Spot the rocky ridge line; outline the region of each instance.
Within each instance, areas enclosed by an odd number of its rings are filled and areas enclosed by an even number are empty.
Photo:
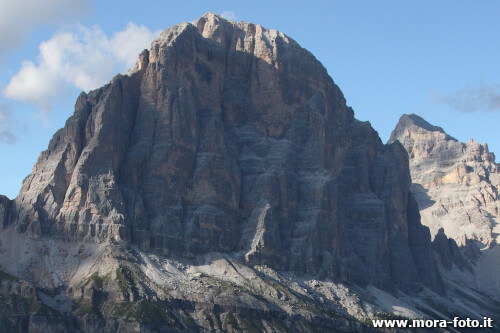
[[[244,22],[234,23],[209,13],[192,24],[184,23],[165,30],[140,57],[135,71],[115,77],[108,85],[79,97],[73,115],[62,130],[57,132],[25,181],[15,204],[16,213],[13,221],[18,231],[33,237],[44,237],[100,243],[110,241],[123,244],[137,244],[142,249],[189,256],[215,251],[242,254],[247,262],[298,272],[331,276],[386,288],[417,289],[422,282],[437,291],[442,289],[439,276],[432,263],[428,230],[421,226],[409,190],[410,181],[406,153],[398,143],[384,146],[370,125],[355,120],[340,91],[321,64],[308,52],[282,33]]]
[[[433,239],[432,247],[438,253],[438,257],[447,286],[446,290],[459,290],[465,286],[474,288],[497,299],[500,299],[500,217],[500,167],[495,162],[495,155],[489,151],[487,144],[480,144],[472,139],[464,144],[446,134],[442,128],[431,125],[417,115],[403,115],[391,136],[389,142],[400,141],[408,152],[410,159],[410,168],[412,179],[411,189],[419,205],[423,224],[429,226]]]
[[[489,151],[486,143],[480,144],[472,139],[467,143],[462,143],[446,134],[442,128],[431,125],[419,116],[413,114],[402,116],[391,136],[389,143],[397,140],[403,144],[410,158],[410,167],[412,179],[412,190],[419,204],[423,218],[423,223],[429,227],[433,236],[437,234],[440,228],[444,228],[444,233],[455,240],[459,246],[466,246],[468,241],[477,241],[481,248],[487,248],[493,246],[496,242],[494,229],[500,222],[500,199],[498,193],[500,186],[500,168],[495,162],[495,155]]]

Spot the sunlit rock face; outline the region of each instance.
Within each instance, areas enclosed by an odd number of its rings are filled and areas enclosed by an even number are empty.
[[[214,252],[230,253],[250,264],[267,265],[275,269],[335,278],[363,285],[371,284],[384,289],[418,290],[423,284],[440,293],[442,283],[431,254],[429,229],[421,225],[417,206],[410,193],[410,179],[407,152],[398,142],[384,146],[370,124],[355,119],[342,94],[319,61],[285,34],[254,24],[228,21],[214,14],[207,14],[193,23],[180,24],[164,31],[140,57],[135,69],[123,76],[118,74],[108,85],[77,98],[74,114],[55,135],[24,182],[9,221],[22,233],[34,238],[52,237],[62,240],[135,245],[145,251],[189,257]],[[456,174],[462,181],[473,183],[476,178],[464,179],[463,169]]]
[[[458,246],[465,246],[471,242],[475,242],[482,248],[492,247],[496,242],[495,238],[498,233],[494,228],[499,228],[500,200],[498,196],[500,185],[500,168],[495,162],[495,155],[489,152],[487,144],[480,144],[472,139],[467,143],[460,142],[446,134],[442,128],[431,125],[417,115],[412,114],[402,116],[391,136],[389,143],[397,140],[403,144],[409,155],[411,175],[413,184],[411,188],[419,205],[423,223],[429,227],[434,238],[442,227],[445,235],[454,239]]]

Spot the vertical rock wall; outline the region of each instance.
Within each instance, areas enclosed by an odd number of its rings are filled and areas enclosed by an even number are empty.
[[[412,292],[424,284],[437,291],[442,291],[442,283],[431,255],[429,230],[422,226],[409,190],[410,182],[407,154],[400,144],[383,145],[370,124],[356,121],[342,94],[321,64],[307,51],[282,33],[245,22],[233,23],[213,14],[207,14],[192,24],[181,24],[165,30],[140,57],[136,69],[125,76],[117,76],[108,85],[79,97],[73,115],[51,141],[47,150],[43,152],[15,201],[16,212],[14,222],[18,230],[34,237],[51,237],[92,242],[132,242],[145,250],[185,256],[194,256],[213,251],[233,253],[253,264],[264,264],[279,269],[337,278],[365,285],[370,283],[385,289],[398,288]]]

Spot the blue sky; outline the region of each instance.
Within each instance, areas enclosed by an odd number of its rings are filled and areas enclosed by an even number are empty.
[[[192,21],[209,11],[231,18],[260,24],[268,28],[282,31],[310,51],[322,62],[353,108],[358,119],[370,121],[385,143],[402,113],[417,113],[435,125],[442,126],[449,134],[462,141],[474,140],[488,143],[490,150],[500,155],[500,40],[498,36],[500,29],[500,2],[495,1],[268,1],[235,2],[223,1],[156,1],[26,0],[22,2],[0,1],[0,193],[12,198],[17,195],[23,178],[28,175],[40,152],[46,148],[51,137],[72,113],[75,100],[80,91],[96,88],[130,67],[140,50],[147,47],[158,32],[180,22]]]

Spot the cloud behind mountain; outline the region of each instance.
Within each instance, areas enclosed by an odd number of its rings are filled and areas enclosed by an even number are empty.
[[[22,63],[20,70],[12,76],[4,91],[5,97],[33,104],[45,111],[50,110],[53,103],[58,97],[63,89],[73,87],[86,91],[99,87],[109,80],[117,73],[133,67],[136,58],[142,49],[148,48],[156,33],[151,32],[148,28],[130,22],[125,29],[117,32],[111,37],[106,35],[98,26],[88,27],[81,25],[76,25],[57,32],[49,40],[42,42],[39,46],[39,54],[36,61],[26,60]]]
[[[439,98],[437,102],[447,105],[452,108],[464,112],[475,112],[479,111],[500,112],[500,83],[491,83],[489,84],[481,82],[480,84],[459,89],[454,93],[444,97]]]

